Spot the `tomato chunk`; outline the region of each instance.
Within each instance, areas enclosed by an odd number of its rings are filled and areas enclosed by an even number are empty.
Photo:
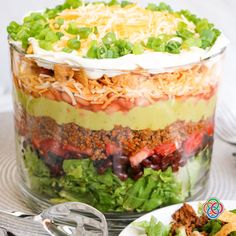
[[[163,156],[167,156],[172,153],[176,151],[177,148],[176,147],[175,143],[166,143],[162,144],[156,147],[155,149],[155,153]]]
[[[187,155],[194,154],[201,145],[203,140],[204,134],[202,133],[197,133],[193,135],[190,138],[185,141],[184,146],[184,150]]]
[[[131,162],[131,166],[135,167],[139,165],[142,161],[154,154],[154,151],[151,150],[145,147],[142,149],[137,153],[129,158],[130,162]]]

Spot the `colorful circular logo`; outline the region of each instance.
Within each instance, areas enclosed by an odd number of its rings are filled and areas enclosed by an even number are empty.
[[[209,219],[217,219],[221,214],[224,210],[224,207],[222,203],[216,198],[210,198],[203,206],[203,210],[206,215],[207,215]]]

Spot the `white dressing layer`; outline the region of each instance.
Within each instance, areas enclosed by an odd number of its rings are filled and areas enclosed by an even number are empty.
[[[33,48],[34,54],[27,55],[27,57],[34,58],[39,66],[44,67],[49,69],[53,69],[54,64],[67,64],[74,67],[83,67],[87,73],[88,77],[91,79],[98,79],[105,75],[110,76],[115,76],[126,72],[121,70],[134,70],[138,68],[144,69],[151,73],[158,73],[161,71],[166,71],[167,68],[185,65],[195,63],[210,57],[219,53],[224,48],[229,44],[228,40],[224,35],[220,35],[211,49],[205,50],[200,48],[194,47],[187,51],[183,51],[179,54],[174,54],[159,52],[146,52],[140,55],[136,55],[130,54],[119,58],[113,59],[91,59],[80,57],[76,51],[74,51],[71,53],[59,52],[47,51],[39,47],[37,39],[31,38],[30,41]]]

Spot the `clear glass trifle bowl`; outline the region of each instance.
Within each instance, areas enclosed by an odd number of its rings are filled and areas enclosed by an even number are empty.
[[[196,46],[188,52],[177,51],[187,43],[182,37],[182,43],[172,43],[170,37],[165,43],[165,52],[161,51],[157,44],[164,39],[162,35],[159,40],[149,38],[147,44],[128,44],[120,41],[115,52],[109,44],[114,43],[114,33],[109,33],[102,37],[104,45],[100,48],[93,43],[86,57],[80,57],[78,64],[74,63],[79,57],[74,52],[85,44],[80,34],[80,40],[73,38],[61,52],[54,52],[51,44],[52,34],[46,34],[45,39],[38,42],[31,36],[23,49],[10,38],[10,44],[13,80],[14,110],[18,167],[21,188],[32,208],[39,210],[49,205],[69,201],[77,201],[90,204],[105,214],[110,224],[110,229],[117,232],[139,215],[158,208],[196,198],[205,189],[209,175],[214,135],[214,119],[219,81],[221,76],[225,45],[204,57],[194,60],[190,55],[197,55]],[[156,52],[140,53],[145,46],[151,48]],[[32,18],[42,19],[40,12],[24,22],[31,22]],[[68,21],[68,16],[58,12],[57,21],[59,16]],[[70,34],[77,32],[69,23]],[[16,25],[8,31],[15,33]],[[205,34],[201,42],[206,44]],[[63,11],[76,11],[72,8]],[[58,51],[59,44],[53,47]],[[202,46],[201,53],[207,49]],[[95,36],[97,32],[89,32]],[[120,57],[114,53],[121,53]],[[90,4],[82,7],[87,8]],[[201,33],[195,34],[200,37]]]

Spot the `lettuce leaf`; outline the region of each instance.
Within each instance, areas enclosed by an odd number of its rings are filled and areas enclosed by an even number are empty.
[[[143,177],[136,181],[129,179],[123,182],[117,176],[113,174],[111,170],[107,170],[104,175],[98,175],[92,163],[89,159],[84,159],[82,160],[64,160],[63,169],[65,173],[65,177],[60,179],[59,184],[63,190],[59,193],[60,196],[69,200],[82,199],[84,201],[94,205],[99,209],[103,211],[120,211],[124,210],[131,211],[150,211],[162,205],[169,204],[182,201],[181,183],[177,183],[170,167],[166,172],[159,171],[155,171],[151,169],[145,169]]]
[[[28,178],[27,182],[29,183],[30,187],[34,192],[42,194],[46,196],[51,197],[57,195],[56,180],[55,178],[51,177],[50,172],[48,168],[40,158],[39,160],[37,153],[29,148],[28,146],[24,151],[24,155],[25,167],[27,168],[28,174]]]
[[[209,236],[213,236],[214,235],[218,232],[219,232],[223,225],[221,224],[223,223],[218,220],[210,220],[207,224],[203,226],[202,231],[203,231],[207,233],[208,233]]]
[[[144,229],[144,230],[147,235],[148,236],[168,236],[169,234],[170,227],[165,225],[161,222],[158,222],[156,218],[152,216],[150,220],[150,222],[146,221],[138,222],[133,223],[133,227],[134,226]]]
[[[50,197],[52,203],[58,203],[68,201],[80,201],[91,205],[104,212],[121,212],[128,211],[147,212],[155,209],[161,206],[183,202],[190,190],[191,185],[184,182],[184,176],[189,180],[189,176],[185,175],[180,178],[177,177],[170,167],[165,171],[156,171],[150,168],[145,168],[143,176],[136,181],[130,178],[125,181],[121,181],[109,168],[103,175],[99,175],[93,165],[93,162],[89,159],[71,159],[63,161],[63,168],[64,176],[56,177],[51,176],[49,169],[43,161],[43,157],[39,157],[37,153],[29,148],[25,148],[25,166],[28,172],[29,181],[31,187],[34,192],[43,196]],[[203,155],[199,155],[199,158],[193,158],[190,165],[197,165],[193,172],[199,172],[198,163],[202,161]],[[182,170],[190,167],[187,164]],[[189,181],[192,183],[195,181]]]

